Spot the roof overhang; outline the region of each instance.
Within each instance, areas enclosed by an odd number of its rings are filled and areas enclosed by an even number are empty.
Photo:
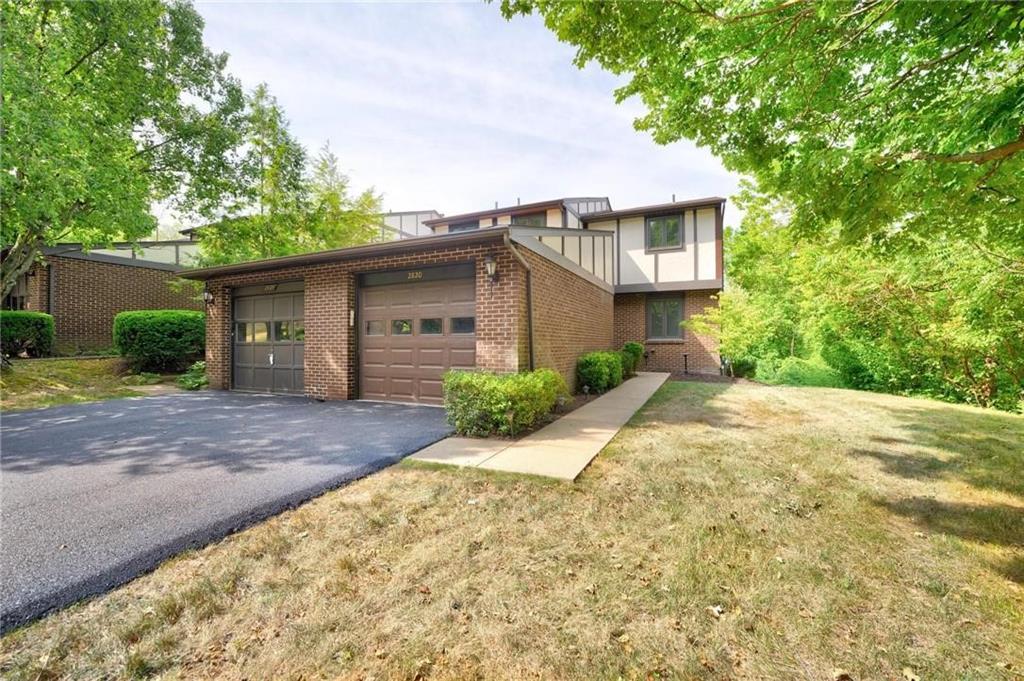
[[[722,197],[705,197],[699,199],[636,207],[626,209],[583,214],[580,219],[586,223],[598,222],[612,219],[663,214],[670,214],[677,211],[688,209],[719,206],[725,203],[726,199]]]
[[[440,224],[449,224],[486,218],[509,214],[519,214],[551,208],[561,208],[565,205],[562,198],[540,202],[503,207],[481,211],[441,217],[423,221],[425,225],[432,226]]]
[[[206,280],[218,277],[246,273],[314,265],[375,257],[381,257],[497,241],[501,241],[508,227],[493,227],[450,234],[433,235],[331,250],[251,261],[234,264],[184,270],[178,276],[194,280]]]

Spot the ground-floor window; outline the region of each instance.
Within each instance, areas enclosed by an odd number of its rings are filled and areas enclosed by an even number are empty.
[[[671,295],[648,296],[646,300],[646,337],[650,340],[676,340],[683,338],[683,332],[680,325],[683,320],[683,297],[681,293]]]

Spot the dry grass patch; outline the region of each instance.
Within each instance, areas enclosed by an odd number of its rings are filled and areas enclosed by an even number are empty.
[[[138,383],[137,378],[130,375],[120,358],[71,358],[72,359],[15,360],[12,369],[0,372],[0,409],[7,411],[39,408],[65,404],[144,395],[146,391],[133,388],[133,383]],[[157,377],[153,380],[168,381],[174,377]]]
[[[837,390],[671,382],[665,385],[574,485],[479,471],[406,464],[386,470],[200,551],[172,560],[153,573],[98,599],[68,609],[3,638],[0,673],[9,678],[109,677],[222,678],[708,678],[712,679],[829,678],[842,669],[855,679],[900,678],[906,673],[924,678],[1018,679],[1024,671],[1024,462],[1024,418],[958,406]]]

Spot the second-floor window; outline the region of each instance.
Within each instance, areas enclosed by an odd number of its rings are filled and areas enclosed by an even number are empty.
[[[648,250],[657,250],[680,249],[683,245],[683,236],[681,215],[651,217],[646,219],[646,246]]]
[[[479,227],[479,222],[475,221],[469,221],[471,222],[466,222],[451,224],[448,231],[451,233],[468,231],[478,229]]]
[[[535,227],[546,227],[546,213],[544,212],[515,215],[511,216],[511,224],[513,225]]]

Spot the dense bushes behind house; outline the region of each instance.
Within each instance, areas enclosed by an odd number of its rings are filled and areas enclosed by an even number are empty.
[[[181,371],[203,356],[205,341],[205,321],[203,312],[187,310],[145,310],[119,313],[115,318],[113,328],[113,340],[118,351],[135,371]]]
[[[33,358],[48,355],[53,351],[55,333],[53,317],[45,313],[29,311],[6,311],[0,311],[0,346],[4,355],[11,357],[25,353]]]
[[[467,371],[448,371],[444,377],[444,400],[449,422],[459,434],[477,436],[501,435],[512,436],[530,429],[555,408],[560,398],[568,397],[569,391],[561,374],[549,369],[539,369],[535,371],[501,375],[487,372]]]

